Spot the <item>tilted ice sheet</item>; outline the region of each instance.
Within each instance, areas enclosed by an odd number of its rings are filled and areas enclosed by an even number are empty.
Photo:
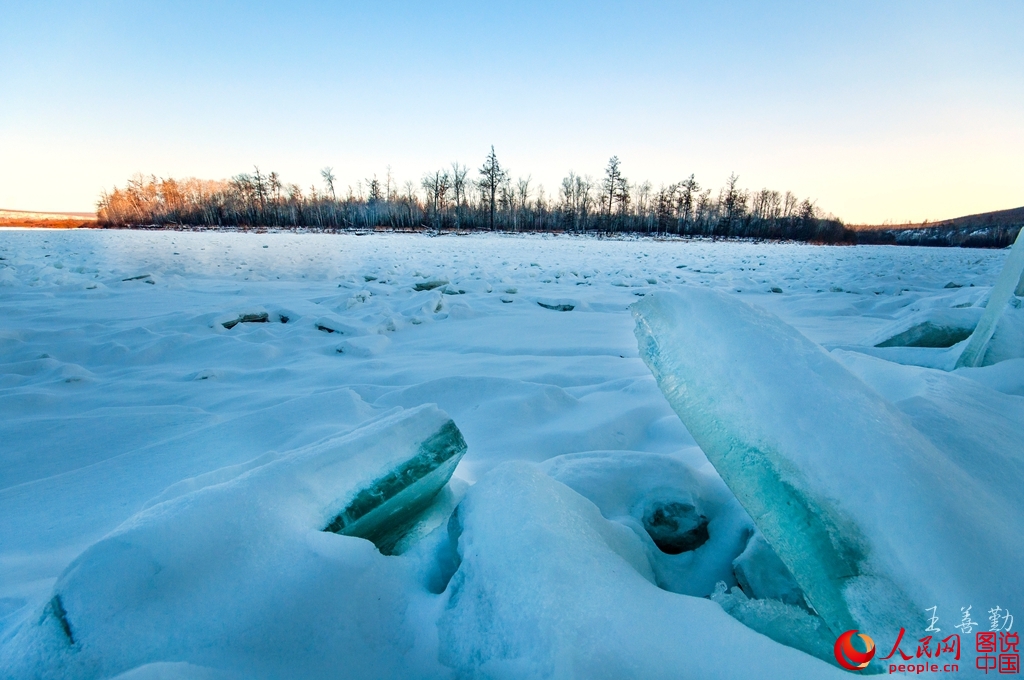
[[[1008,303],[1013,297],[1024,277],[1024,228],[1019,231],[1001,272],[994,285],[984,312],[974,332],[968,340],[967,344],[957,362],[956,368],[981,366],[986,353],[987,345],[995,332]]]
[[[812,605],[837,634],[854,627],[876,635],[893,635],[931,605],[955,612],[964,605],[989,606],[1021,600],[1024,590],[1018,571],[1024,560],[1024,542],[1018,537],[1024,514],[1019,495],[1021,449],[985,454],[998,456],[1009,477],[994,485],[989,475],[979,476],[965,450],[954,455],[935,446],[900,411],[836,361],[826,351],[777,318],[721,292],[692,288],[677,293],[652,295],[633,305],[639,349],[673,408],[777,553],[792,571]]]

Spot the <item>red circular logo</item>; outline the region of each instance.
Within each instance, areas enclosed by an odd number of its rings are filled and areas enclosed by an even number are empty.
[[[855,630],[849,630],[840,635],[835,644],[834,651],[837,661],[843,668],[853,671],[864,670],[868,665],[875,653],[875,644],[872,638]],[[858,635],[865,647],[865,652],[858,651],[853,645],[852,639],[854,635]]]

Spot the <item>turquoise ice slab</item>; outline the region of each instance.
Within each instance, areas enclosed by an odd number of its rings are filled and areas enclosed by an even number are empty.
[[[1017,529],[1024,513],[1014,488],[1020,484],[1020,456],[1007,452],[1005,481],[999,486],[981,482],[964,456],[955,461],[916,430],[905,415],[831,357],[825,350],[773,315],[726,294],[702,288],[688,288],[682,293],[657,293],[632,304],[640,353],[671,406],[798,582],[813,607],[836,635],[853,628],[884,638],[904,627],[915,631],[925,608],[938,605],[952,618],[961,606],[987,607],[1021,599],[1019,569],[1024,553]]]

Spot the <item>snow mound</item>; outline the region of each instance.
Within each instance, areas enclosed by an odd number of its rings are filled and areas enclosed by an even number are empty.
[[[446,607],[438,622],[441,661],[460,677],[517,678],[673,678],[743,677],[840,678],[842,672],[814,658],[775,643],[736,621],[710,600],[670,593],[657,587],[641,540],[633,530],[603,517],[596,505],[530,464],[511,462],[495,468],[470,489],[458,512],[457,551],[461,561],[449,585]]]
[[[342,354],[365,358],[375,357],[383,353],[391,343],[386,336],[378,334],[351,338],[343,341],[338,347],[336,351]]]
[[[14,676],[107,677],[147,664],[170,661],[217,666],[226,663],[256,676],[316,676],[359,674],[408,675],[403,666],[414,658],[387,658],[399,638],[411,647],[414,635],[403,618],[411,587],[403,565],[386,561],[367,540],[322,531],[328,529],[372,535],[387,534],[384,525],[404,522],[393,501],[410,508],[424,507],[448,478],[434,473],[462,455],[466,447],[450,418],[431,404],[389,414],[349,434],[256,465],[194,480],[192,485],[169,491],[166,499],[139,513],[81,554],[58,579],[51,598],[35,618],[27,619],[0,651],[0,665]],[[358,631],[372,635],[369,642]]]
[[[596,504],[604,517],[631,528],[641,540],[659,586],[673,592],[700,597],[709,597],[720,580],[735,585],[732,562],[742,551],[754,528],[748,516],[714,470],[697,451],[692,452],[689,463],[668,455],[623,451],[568,454],[553,458],[543,463],[543,469],[552,477]]]
[[[711,599],[721,605],[726,612],[749,627],[785,645],[804,651],[830,663],[835,663],[826,623],[809,610],[798,584],[714,470],[696,450],[681,460],[675,456],[635,452],[592,452],[559,456],[543,463],[543,470],[596,504],[604,517],[632,529],[644,546],[658,586],[672,592]],[[651,516],[672,507],[683,507],[682,516],[690,522],[666,522],[684,530],[681,537],[693,536],[693,529],[702,528],[702,540],[681,546],[675,541],[670,541],[671,551],[664,548],[665,521],[650,522]]]

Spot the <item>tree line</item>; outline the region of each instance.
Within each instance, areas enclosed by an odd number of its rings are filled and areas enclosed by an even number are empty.
[[[293,183],[284,183],[277,173],[255,170],[226,180],[178,179],[136,176],[123,187],[102,193],[97,205],[99,224],[112,227],[164,226],[168,227],[303,228],[326,230],[377,228],[533,232],[622,233],[792,240],[830,243],[853,242],[855,236],[837,219],[820,211],[812,201],[769,189],[751,191],[741,188],[734,173],[718,191],[700,185],[694,176],[656,189],[648,182],[630,182],[624,174],[618,157],[611,157],[601,178],[569,172],[551,197],[528,176],[515,178],[499,161],[493,147],[475,172],[458,162],[424,175],[417,186],[411,180],[399,185],[389,170],[382,181],[375,176],[339,192],[333,168],[321,169],[322,183],[304,189]]]

